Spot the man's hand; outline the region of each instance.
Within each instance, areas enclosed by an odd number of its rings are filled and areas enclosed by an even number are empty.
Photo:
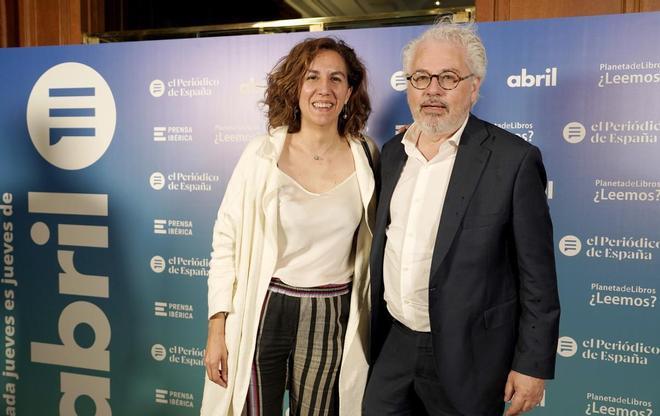
[[[505,402],[511,401],[511,404],[504,416],[514,416],[519,415],[530,410],[539,404],[543,398],[544,384],[544,380],[522,374],[513,370],[509,373],[505,388],[504,397]]]
[[[215,383],[226,388],[228,380],[227,361],[228,353],[225,340],[225,313],[220,313],[215,315],[209,320],[208,329],[208,336],[204,359],[204,362],[208,378]]]

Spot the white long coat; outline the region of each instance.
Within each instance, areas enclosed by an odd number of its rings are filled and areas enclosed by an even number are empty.
[[[225,334],[228,351],[228,385],[226,389],[206,379],[201,410],[201,416],[241,416],[246,400],[254,353],[260,313],[277,260],[278,201],[277,174],[277,163],[284,143],[287,127],[280,127],[250,142],[243,153],[226,188],[213,231],[213,249],[208,280],[209,317],[220,311],[228,311]],[[364,213],[358,230],[350,310],[345,339],[339,381],[340,416],[359,416],[368,371],[370,290],[367,272],[376,202],[374,196],[375,183],[365,151],[358,139],[352,137],[349,141],[354,160]],[[378,152],[374,143],[367,140],[373,156]]]

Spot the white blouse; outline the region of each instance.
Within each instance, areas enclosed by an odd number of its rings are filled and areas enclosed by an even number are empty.
[[[274,275],[286,284],[297,287],[313,287],[326,285],[347,283],[351,281],[354,267],[354,236],[362,218],[362,206],[357,178],[355,172],[330,190],[319,194],[310,192],[304,188],[295,180],[278,169],[279,177],[278,205],[279,213],[278,236],[278,259]]]

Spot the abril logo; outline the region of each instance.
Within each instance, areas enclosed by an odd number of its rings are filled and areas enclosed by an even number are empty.
[[[114,98],[108,85],[101,75],[88,65],[72,62],[67,62],[52,67],[39,78],[32,89],[27,106],[27,124],[31,141],[40,155],[49,163],[59,168],[69,170],[78,170],[88,167],[101,158],[109,146],[114,134],[116,119],[116,110]]]
[[[521,73],[509,76],[507,79],[507,85],[512,88],[525,87],[541,87],[543,86],[552,87],[557,85],[557,74],[558,70],[557,66],[552,68],[546,68],[544,74],[533,75],[527,73],[527,68],[522,68]]]

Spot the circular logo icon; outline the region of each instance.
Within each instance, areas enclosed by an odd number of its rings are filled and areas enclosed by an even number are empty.
[[[149,91],[152,96],[156,98],[161,97],[165,92],[165,86],[164,82],[158,79],[154,79],[150,84],[149,87]]]
[[[154,172],[149,178],[149,182],[151,186],[154,190],[161,190],[165,185],[165,177],[162,173],[158,172]]]
[[[397,91],[405,91],[407,87],[407,82],[405,74],[403,71],[398,71],[394,73],[393,73],[390,79],[390,83],[392,88]]]
[[[566,125],[563,130],[563,137],[567,142],[572,144],[576,144],[580,142],[585,138],[586,134],[586,128],[581,123],[577,122],[571,122]]]
[[[50,236],[50,230],[46,224],[42,222],[37,222],[32,225],[30,231],[30,235],[33,242],[38,245],[42,245],[46,244],[49,240]]]
[[[59,168],[69,170],[78,170],[88,167],[101,158],[108,148],[113,138],[116,122],[116,110],[114,98],[109,86],[100,74],[88,65],[72,62],[67,62],[51,67],[37,80],[30,94],[27,107],[27,125],[31,141],[40,155],[51,164]]]
[[[150,266],[153,272],[157,273],[161,273],[165,270],[166,266],[166,262],[164,258],[160,256],[156,255],[151,258],[150,262]]]
[[[582,248],[580,239],[578,237],[571,235],[565,235],[559,242],[559,247],[560,251],[563,255],[571,257],[571,256],[575,256],[579,254]]]
[[[557,353],[561,356],[567,358],[574,356],[576,354],[578,347],[576,341],[570,337],[566,336],[559,338],[558,342]]]
[[[151,354],[153,358],[157,361],[162,361],[166,358],[167,354],[166,349],[162,344],[154,344],[151,349]]]

